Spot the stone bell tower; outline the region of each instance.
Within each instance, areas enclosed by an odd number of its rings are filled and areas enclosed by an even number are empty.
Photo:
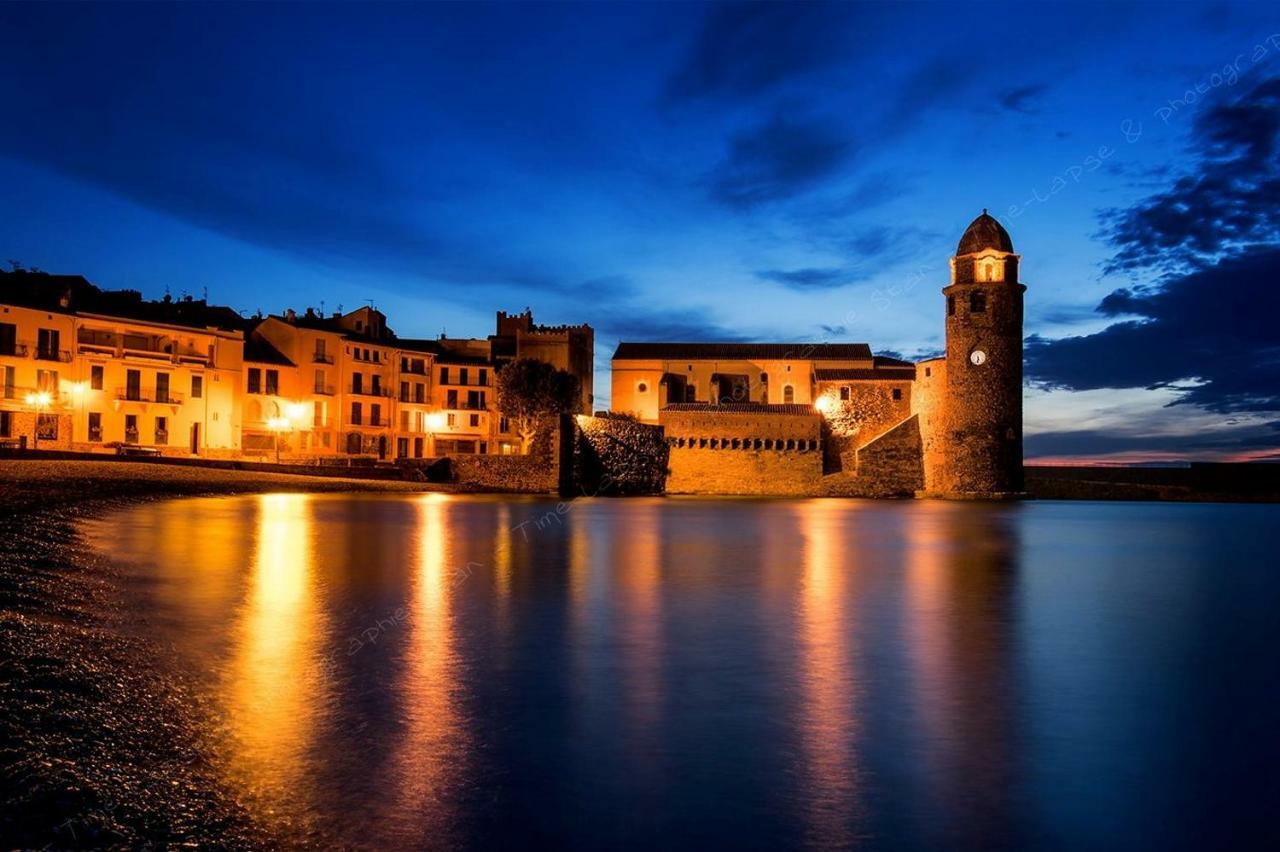
[[[946,402],[941,445],[945,454],[938,490],[951,497],[1013,496],[1023,492],[1022,439],[1023,315],[1024,285],[1019,282],[1019,256],[1014,253],[1009,233],[986,210],[967,227],[951,260],[951,284],[942,291],[946,301]]]

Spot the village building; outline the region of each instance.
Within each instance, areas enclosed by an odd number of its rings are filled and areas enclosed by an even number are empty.
[[[19,271],[0,273],[0,439],[2,445],[85,451],[126,451],[219,458],[279,458],[283,461],[411,460],[450,455],[519,453],[521,442],[499,411],[493,383],[497,369],[514,358],[537,358],[574,373],[583,388],[581,413],[590,413],[594,338],[591,326],[538,326],[530,314],[497,313],[496,333],[486,338],[407,339],[396,337],[383,313],[370,306],[325,316],[311,309],[253,318],[191,298],[146,301],[135,291],[102,291],[81,277]]]

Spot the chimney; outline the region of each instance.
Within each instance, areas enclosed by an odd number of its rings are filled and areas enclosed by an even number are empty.
[[[295,323],[297,318],[295,309],[290,308],[286,310],[286,321],[291,324]]]

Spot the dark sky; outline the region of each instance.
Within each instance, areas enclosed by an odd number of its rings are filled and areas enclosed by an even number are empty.
[[[103,286],[201,295],[246,311],[377,303],[401,335],[486,335],[495,309],[533,308],[540,322],[591,322],[598,330],[598,386],[607,398],[607,361],[618,339],[851,340],[910,357],[939,350],[948,258],[965,225],[985,206],[1006,224],[1022,257],[1028,302],[1028,455],[1034,458],[1272,457],[1280,446],[1280,245],[1280,17],[1271,4],[907,4],[300,5],[0,6],[0,258],[87,277]]]

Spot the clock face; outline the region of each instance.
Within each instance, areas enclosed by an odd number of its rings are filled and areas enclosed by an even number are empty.
[[[975,365],[983,365],[987,359],[986,353],[980,349],[976,349],[971,353],[970,358],[971,362]]]

